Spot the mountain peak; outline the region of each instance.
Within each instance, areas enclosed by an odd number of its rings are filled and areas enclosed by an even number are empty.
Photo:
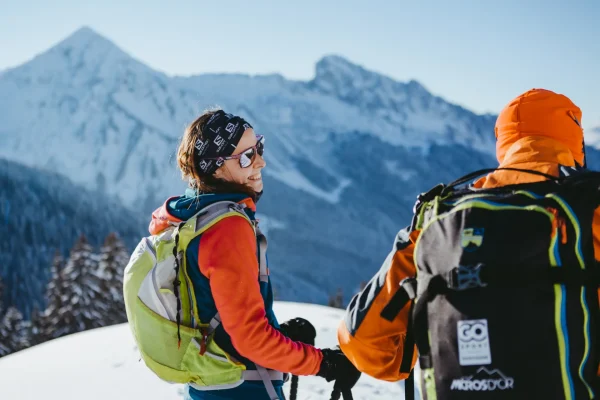
[[[374,74],[366,70],[362,67],[338,55],[327,55],[317,62],[316,67],[316,73],[314,81],[317,82],[321,80],[330,80],[333,78],[337,78],[344,81],[350,80],[354,81],[358,79],[364,79],[367,75]]]
[[[107,56],[119,58],[129,58],[129,55],[108,39],[87,26],[83,26],[74,32],[48,51],[58,50],[62,52],[70,53],[72,51],[79,53],[90,52],[94,53],[98,56]]]
[[[348,71],[365,70],[362,67],[354,63],[339,55],[331,54],[333,55],[327,55],[321,58],[317,63],[316,67],[317,73],[321,70],[326,68],[330,69],[333,68],[340,69],[345,69]]]
[[[96,80],[108,77],[114,77],[116,69],[125,64],[139,64],[136,60],[108,39],[85,25],[55,45],[22,65],[2,74],[3,79],[5,75],[18,79],[22,82],[28,82],[46,83],[53,82],[58,85],[65,84],[71,85],[75,82]]]
[[[427,107],[434,97],[419,82],[412,80],[407,83],[397,81],[377,72],[368,70],[338,55],[327,55],[317,62],[315,78],[308,83],[309,87],[325,94],[334,96],[343,101],[357,106],[363,109],[371,111],[382,109],[393,109],[397,110],[405,108],[407,103],[416,103],[410,106],[412,109]]]
[[[87,43],[91,41],[104,42],[104,44],[108,43],[116,47],[112,42],[91,28],[87,26],[82,26],[57,44],[57,46],[70,45],[79,45]]]

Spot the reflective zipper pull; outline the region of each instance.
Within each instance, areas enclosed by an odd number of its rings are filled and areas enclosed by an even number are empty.
[[[546,210],[550,212],[554,217],[552,220],[552,227],[553,231],[551,237],[554,238],[557,233],[560,233],[561,244],[567,244],[568,240],[566,223],[564,217],[561,216],[556,208],[551,207],[547,207]]]
[[[568,240],[567,233],[567,229],[565,220],[563,217],[559,217],[559,226],[561,230],[561,244],[567,244]]]

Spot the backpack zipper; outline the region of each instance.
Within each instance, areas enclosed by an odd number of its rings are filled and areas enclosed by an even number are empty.
[[[567,244],[568,240],[566,222],[564,217],[559,213],[558,209],[552,207],[548,207],[545,209],[555,216],[552,222],[553,227],[553,231],[552,238],[557,234],[559,235],[561,245]]]

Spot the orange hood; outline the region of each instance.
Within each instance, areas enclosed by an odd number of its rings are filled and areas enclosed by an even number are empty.
[[[513,145],[522,138],[533,136],[550,138],[564,145],[571,153],[576,162],[582,167],[585,163],[585,155],[583,145],[583,131],[581,127],[582,111],[570,99],[563,95],[542,89],[532,89],[512,100],[501,112],[496,122],[495,131],[497,141],[496,148],[496,153],[499,163],[503,164],[505,157]],[[533,158],[527,161],[539,161]],[[535,158],[535,152],[530,155]]]
[[[559,166],[575,167],[575,160],[570,150],[563,144],[556,140],[540,136],[529,136],[518,140],[509,148],[498,168],[513,168],[529,170],[533,170],[555,176],[559,176]],[[535,182],[545,180],[543,176],[522,172],[507,170],[498,170],[480,179],[474,183],[474,188],[488,188],[509,185]]]

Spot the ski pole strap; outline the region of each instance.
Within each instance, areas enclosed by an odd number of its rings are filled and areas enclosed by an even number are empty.
[[[389,301],[388,303],[383,309],[380,314],[381,317],[389,321],[393,321],[405,305],[416,297],[417,281],[415,277],[409,277],[401,281],[399,288]]]

